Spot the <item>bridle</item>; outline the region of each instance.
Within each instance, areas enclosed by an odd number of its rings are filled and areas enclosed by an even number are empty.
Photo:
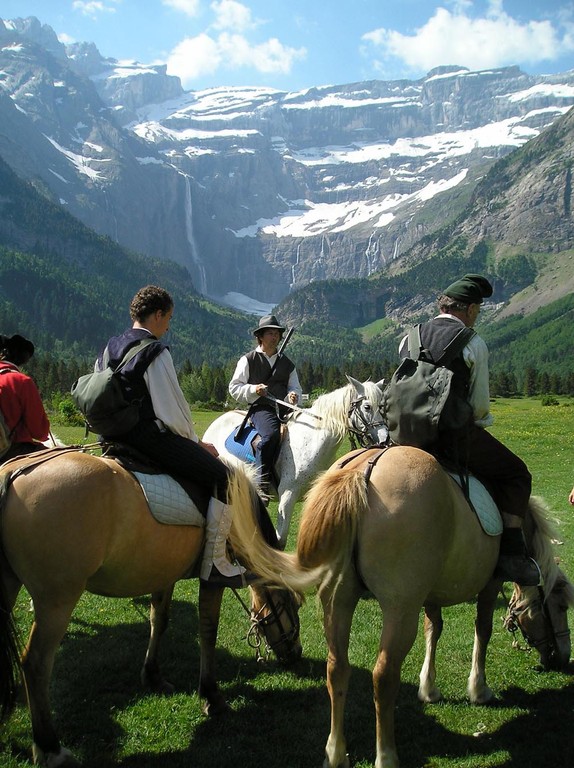
[[[525,599],[520,600],[516,591],[509,602],[506,615],[503,619],[503,625],[513,636],[512,644],[514,648],[528,651],[535,648],[542,656],[541,649],[548,647],[548,660],[558,657],[558,641],[570,634],[569,629],[561,631],[556,631],[548,605],[543,588],[539,585],[537,599],[529,601]],[[541,639],[535,638],[524,629],[520,618],[528,612],[538,610],[543,614],[546,628],[550,628]],[[519,630],[528,647],[521,646],[516,637]],[[565,588],[559,585],[554,587],[553,592]]]
[[[385,422],[381,419],[375,422],[373,412],[370,413],[371,419],[366,417],[361,407],[363,402],[367,398],[363,395],[351,402],[348,412],[348,431],[351,447],[354,451],[358,447],[366,448],[385,442],[386,437],[380,433],[385,427]]]
[[[292,647],[300,637],[300,622],[298,613],[294,606],[294,601],[289,599],[289,593],[285,592],[285,596],[273,601],[269,588],[264,588],[265,601],[256,613],[250,609],[236,590],[232,590],[250,618],[250,628],[246,637],[249,646],[256,651],[256,661],[261,662],[267,660],[272,652],[276,655],[279,661],[286,663],[295,660],[296,655],[292,653]],[[267,637],[267,630],[276,624],[280,634],[276,641],[270,643]],[[291,629],[285,629],[285,617],[290,621]]]

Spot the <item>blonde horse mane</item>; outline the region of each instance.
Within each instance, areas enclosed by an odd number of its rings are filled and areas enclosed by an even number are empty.
[[[367,486],[362,469],[351,466],[341,469],[335,466],[323,473],[312,486],[305,499],[297,543],[297,554],[300,562],[304,567],[311,568],[328,566],[330,571],[338,570],[351,558],[359,518],[368,505]]]
[[[342,441],[345,436],[348,426],[348,415],[355,390],[353,385],[350,383],[345,386],[328,393],[319,396],[309,410],[321,417],[320,428],[333,433],[338,440]],[[368,399],[375,403],[379,401],[381,393],[376,383],[366,381],[363,385]]]
[[[255,487],[248,471],[242,467],[237,467],[232,470],[228,487],[228,502],[233,509],[233,520],[229,539],[232,547],[239,558],[247,567],[259,576],[264,583],[282,588],[287,588],[301,595],[316,585],[321,577],[319,572],[301,567],[296,555],[272,548],[265,542],[257,525],[254,510],[258,502]]]
[[[532,518],[533,528],[531,532],[531,543],[533,555],[537,561],[544,576],[545,595],[549,596],[557,582],[565,581],[565,594],[570,606],[574,607],[574,587],[559,567],[553,544],[557,541],[557,534],[556,529],[549,517],[549,508],[541,497],[531,497],[529,504],[529,511]]]

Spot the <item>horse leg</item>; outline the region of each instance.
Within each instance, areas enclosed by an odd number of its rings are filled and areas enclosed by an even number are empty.
[[[411,609],[397,608],[391,611],[383,611],[384,615],[383,627],[378,658],[373,671],[373,679],[377,734],[377,751],[375,768],[398,768],[399,764],[395,741],[394,724],[394,711],[400,684],[402,663],[413,644],[417,633],[419,609],[416,607]]]
[[[419,700],[425,703],[434,703],[438,701],[442,698],[440,691],[435,685],[436,675],[436,668],[435,664],[436,656],[436,650],[438,642],[442,633],[443,626],[442,613],[441,608],[437,606],[425,606],[424,630],[426,651],[423,665],[420,674],[420,681],[418,693]]]
[[[223,589],[204,585],[200,579],[199,598],[199,624],[200,646],[200,671],[199,696],[205,700],[203,710],[206,715],[215,715],[220,714],[230,709],[217,683],[215,671],[215,650],[220,613],[223,594]]]
[[[175,584],[171,587],[151,595],[150,616],[150,637],[140,677],[142,684],[156,693],[168,695],[174,693],[176,687],[165,679],[161,673],[159,662],[159,645],[161,638],[166,630],[169,622],[169,613]]]
[[[349,768],[350,763],[346,750],[346,742],[344,734],[344,712],[351,670],[348,654],[349,642],[353,615],[360,596],[360,589],[356,585],[353,590],[344,584],[351,579],[342,578],[333,592],[330,588],[321,589],[320,595],[324,612],[324,626],[325,636],[328,647],[327,670],[327,684],[331,705],[331,718],[330,731],[325,749],[325,759],[322,768]]]
[[[40,599],[34,597],[35,618],[26,648],[22,657],[22,667],[31,719],[33,738],[33,754],[34,764],[50,768],[70,768],[81,765],[66,748],[62,747],[54,726],[50,710],[49,689],[56,653],[67,629],[74,608],[83,590],[81,590],[72,598],[60,599],[56,605],[48,605]]]
[[[492,691],[486,684],[485,668],[487,647],[492,634],[493,618],[495,603],[500,587],[500,582],[492,579],[479,594],[477,600],[477,614],[475,624],[475,636],[473,650],[471,671],[468,679],[467,692],[471,702],[477,704],[484,704],[491,700],[494,695]]]
[[[292,488],[282,488],[279,492],[279,502],[278,506],[276,531],[279,542],[279,546],[281,550],[285,549],[289,532],[290,522],[297,497],[294,493]],[[280,488],[283,484],[281,480]]]

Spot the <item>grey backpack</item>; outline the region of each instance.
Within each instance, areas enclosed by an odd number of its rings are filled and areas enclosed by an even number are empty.
[[[439,429],[459,429],[465,426],[473,416],[470,404],[460,398],[449,400],[453,375],[453,371],[446,367],[462,350],[475,333],[473,329],[464,327],[452,340],[435,363],[430,361],[421,345],[420,326],[416,325],[408,333],[408,344],[409,356],[403,360],[392,376],[383,394],[382,412],[392,443],[427,448],[437,440]]]
[[[73,385],[71,391],[72,398],[83,415],[90,432],[108,437],[113,437],[124,434],[134,427],[139,421],[140,400],[127,400],[119,375],[123,367],[138,353],[145,347],[151,344],[159,344],[156,339],[147,338],[141,340],[127,352],[119,364],[113,370],[108,364],[107,348],[103,357],[104,369],[81,376]],[[162,346],[157,351],[161,352]]]

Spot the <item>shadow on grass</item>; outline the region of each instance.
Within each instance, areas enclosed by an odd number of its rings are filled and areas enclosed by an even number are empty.
[[[209,719],[202,716],[195,693],[199,676],[198,606],[184,601],[173,601],[169,633],[161,653],[162,668],[185,702],[166,717],[180,717],[193,711],[188,723],[179,724],[183,734],[170,749],[151,753],[142,735],[142,750],[122,757],[126,738],[138,738],[122,724],[122,713],[150,698],[138,683],[150,629],[144,615],[139,622],[107,626],[73,620],[56,662],[53,704],[65,744],[84,760],[85,768],[183,768],[211,766],[222,768],[262,765],[268,768],[317,768],[322,764],[329,728],[330,706],[325,684],[325,659],[303,658],[288,674],[287,682],[282,678],[275,689],[267,680],[264,691],[258,685],[260,675],[283,675],[283,670],[274,660],[263,666],[252,656],[237,656],[219,647],[217,651],[218,676],[233,710],[221,717]],[[440,757],[447,757],[451,765],[480,766],[550,766],[574,764],[574,732],[570,724],[574,707],[574,684],[570,679],[562,688],[529,693],[517,688],[508,688],[494,707],[521,710],[492,732],[478,736],[450,731],[433,716],[434,706],[419,704],[415,685],[402,684],[396,710],[397,743],[402,768],[432,767]],[[370,671],[353,668],[347,704],[345,726],[351,765],[373,765],[375,757],[375,720]],[[167,728],[161,719],[153,721],[154,709],[170,708],[159,699],[156,706],[152,701],[145,714],[149,722],[134,727]],[[493,757],[502,751],[511,755],[503,765]],[[461,700],[447,703],[462,711],[470,705]],[[189,694],[196,699],[191,709],[186,708]],[[148,601],[141,599],[142,612],[147,612]],[[238,627],[238,641],[244,630]]]

